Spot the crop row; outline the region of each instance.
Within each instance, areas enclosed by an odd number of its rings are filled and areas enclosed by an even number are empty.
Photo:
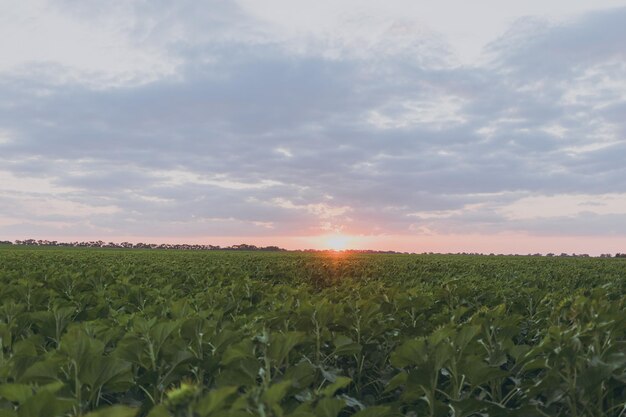
[[[297,254],[140,252],[83,250],[12,251],[0,250],[0,416],[44,417],[65,415],[179,417],[252,416],[326,417],[349,416],[626,416],[626,321],[625,308],[626,262],[619,260],[356,255],[340,256]]]

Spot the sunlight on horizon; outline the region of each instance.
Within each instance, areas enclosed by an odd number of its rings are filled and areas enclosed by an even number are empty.
[[[352,249],[357,249],[362,245],[361,239],[357,236],[347,235],[339,233],[333,233],[335,234],[322,235],[316,236],[309,240],[317,249],[325,250],[342,251]]]

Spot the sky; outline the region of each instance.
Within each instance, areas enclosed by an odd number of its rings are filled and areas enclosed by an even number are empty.
[[[276,245],[288,248],[364,248],[415,252],[574,253],[626,253],[626,1],[530,0],[523,2],[441,0],[341,0],[135,1],[127,0],[0,0],[0,240],[33,239]]]

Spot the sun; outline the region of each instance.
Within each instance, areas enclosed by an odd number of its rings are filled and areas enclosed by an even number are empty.
[[[324,243],[325,247],[329,249],[339,251],[347,249],[352,240],[349,236],[337,234],[331,235],[325,238]]]

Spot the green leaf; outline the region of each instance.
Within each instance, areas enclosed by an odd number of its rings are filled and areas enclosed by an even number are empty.
[[[170,413],[164,405],[160,404],[155,406],[154,406],[147,415],[146,417],[173,417],[171,413]]]
[[[269,354],[270,358],[274,360],[276,364],[281,364],[294,347],[304,342],[306,338],[305,332],[299,332],[293,331],[282,334],[272,334],[270,338]]]
[[[74,402],[70,400],[56,398],[52,392],[43,390],[27,399],[18,409],[18,417],[56,417],[73,407]]]
[[[387,416],[391,414],[391,408],[386,406],[373,406],[357,412],[351,416],[354,417],[383,417]]]
[[[335,350],[333,352],[334,355],[341,356],[346,356],[358,354],[362,351],[362,347],[360,344],[356,343],[350,338],[346,336],[342,335],[338,335],[333,342],[335,346]]]
[[[481,414],[479,412],[484,410],[490,406],[490,404],[479,400],[474,398],[467,398],[457,401],[451,401],[449,406],[453,411],[455,417],[471,417],[481,415],[486,415],[491,416],[491,413]],[[499,408],[491,407],[497,410]]]
[[[391,378],[384,390],[385,394],[396,389],[406,384],[408,378],[408,374],[404,371],[402,371]]]
[[[338,376],[335,381],[321,390],[321,395],[327,397],[331,397],[340,389],[347,387],[352,381],[352,379],[344,376]]]
[[[89,413],[83,417],[135,417],[140,409],[137,408],[119,405],[112,405],[114,406],[105,407]]]
[[[66,385],[61,381],[56,381],[37,387],[37,392],[43,391],[47,391],[52,393],[56,393],[62,389]]]
[[[480,332],[482,326],[476,325],[464,325],[459,331],[455,339],[455,347],[460,350],[463,350]]]
[[[149,333],[151,339],[154,344],[155,354],[158,355],[158,353],[165,342],[172,334],[176,330],[180,327],[180,323],[176,321],[159,322],[151,328]]]
[[[475,386],[482,385],[497,378],[505,376],[507,373],[498,367],[490,366],[480,357],[476,356],[467,356],[462,363],[462,371],[467,377],[470,383]]]
[[[64,355],[77,364],[79,370],[83,368],[97,357],[101,356],[104,350],[104,344],[101,342],[88,336],[81,328],[73,327],[61,338],[61,347],[59,351]]]
[[[295,365],[290,366],[284,373],[284,378],[292,381],[292,385],[297,388],[301,389],[310,386],[315,381],[317,374],[315,367],[310,363],[306,361],[303,361]]]
[[[235,385],[246,386],[256,386],[260,369],[259,362],[256,358],[252,357],[245,358],[239,359],[231,363],[216,376],[216,384],[220,387],[226,387]]]
[[[32,388],[29,385],[12,383],[10,384],[6,384],[0,385],[0,397],[12,402],[21,403],[25,402],[28,398],[34,395]]]
[[[334,398],[322,398],[318,403],[315,409],[315,415],[318,417],[336,417],[339,413],[346,405],[344,401],[340,399]]]
[[[428,352],[426,343],[424,339],[414,339],[406,342],[401,345],[392,353],[390,361],[393,366],[400,368],[412,365],[418,365],[428,361]]]
[[[60,369],[63,365],[65,361],[61,358],[57,356],[48,357],[41,361],[36,362],[27,369],[20,378],[20,381],[24,382],[47,383],[57,381],[57,376]]]
[[[252,341],[248,340],[245,340],[230,346],[225,352],[222,358],[221,363],[223,365],[229,365],[234,362],[243,359],[254,358],[254,349]]]
[[[530,351],[531,347],[527,345],[514,345],[509,349],[509,353],[517,362],[524,355],[528,353]]]
[[[536,406],[525,405],[520,408],[516,409],[503,408],[497,407],[491,407],[488,412],[489,417],[545,417],[546,414],[537,410]]]
[[[211,391],[201,399],[195,407],[195,411],[202,417],[207,417],[215,412],[223,409],[226,405],[229,399],[238,391],[238,387],[234,386],[229,387],[224,387]]]
[[[282,381],[269,387],[267,391],[265,391],[263,395],[263,399],[267,402],[268,405],[272,406],[279,403],[285,396],[288,390],[292,387],[292,383],[289,379],[285,381]]]
[[[12,338],[11,330],[8,324],[0,322],[0,348],[6,347],[11,348]]]
[[[316,417],[316,414],[312,413],[314,412],[303,410],[296,410],[289,414],[288,413],[288,417]]]
[[[79,375],[81,382],[88,385],[96,391],[106,386],[109,391],[118,392],[126,391],[133,383],[130,363],[122,360],[116,357],[106,356],[95,356],[86,364],[84,364]]]

